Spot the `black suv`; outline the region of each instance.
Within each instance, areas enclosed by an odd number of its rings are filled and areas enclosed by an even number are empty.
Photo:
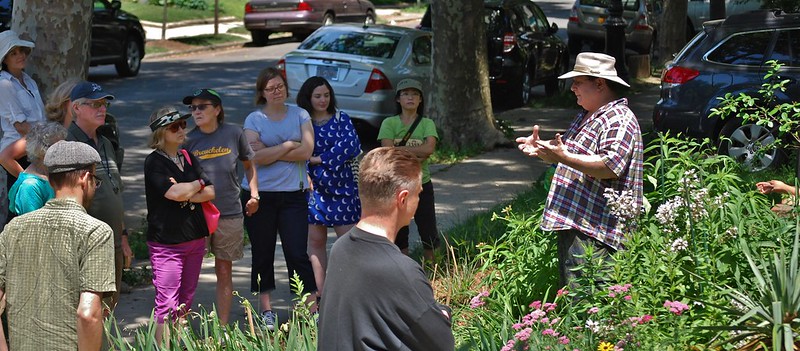
[[[123,77],[136,76],[139,71],[144,53],[145,33],[138,18],[131,14],[121,10],[121,2],[117,0],[110,1],[106,0],[94,0],[91,41],[90,66],[114,64],[118,74]],[[10,26],[13,0],[0,0],[0,31],[8,30]]]
[[[530,101],[532,86],[544,84],[546,95],[552,95],[566,88],[564,82],[557,79],[559,75],[568,71],[569,58],[566,44],[556,35],[558,28],[555,23],[551,24],[539,6],[529,0],[484,0],[484,18],[486,30],[490,86],[493,100],[504,103],[512,107],[527,105]],[[430,5],[419,26],[423,29],[431,29]]]
[[[776,91],[777,103],[800,101],[800,14],[786,14],[764,10],[744,13],[719,20],[706,22],[702,30],[678,54],[663,72],[661,82],[661,97],[654,109],[653,119],[655,130],[662,131],[681,132],[692,137],[722,140],[720,152],[731,156],[753,169],[758,170],[780,163],[785,156],[781,150],[773,150],[765,155],[758,151],[767,142],[777,137],[777,126],[770,128],[753,124],[742,125],[742,120],[737,118],[709,118],[710,110],[719,104],[719,98],[728,93],[736,95],[742,92],[756,97],[769,67],[764,63],[769,60],[777,60],[785,65],[779,73],[782,79],[791,80],[785,92]]]

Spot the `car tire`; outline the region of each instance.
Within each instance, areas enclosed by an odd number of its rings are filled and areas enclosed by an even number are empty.
[[[568,49],[569,53],[571,56],[575,56],[579,53],[580,53],[583,47],[583,42],[581,38],[573,36],[569,36],[571,37],[568,37]]]
[[[730,157],[742,164],[744,168],[753,171],[758,171],[779,166],[785,161],[786,157],[784,150],[777,148],[766,151],[763,155],[759,156],[759,151],[764,145],[768,145],[773,141],[777,140],[776,130],[771,130],[765,126],[758,125],[754,123],[745,123],[744,125],[740,119],[732,118],[725,123],[720,133],[719,154],[725,155]]]
[[[558,95],[566,91],[566,79],[558,79],[558,77],[568,72],[569,70],[569,56],[565,54],[561,59],[554,75],[554,77],[550,78],[545,84],[545,95],[550,96]]]
[[[131,36],[127,38],[124,48],[123,58],[119,61],[115,63],[116,70],[119,76],[124,77],[132,77],[138,75],[141,66],[142,56],[142,48],[136,38]]]
[[[371,11],[367,11],[364,23],[365,26],[370,26],[375,24],[376,22],[376,18],[374,13],[370,10]]]
[[[511,93],[511,98],[509,101],[509,108],[513,108],[525,106],[529,104],[531,100],[531,92],[533,80],[526,66],[523,68],[521,76],[519,80],[517,81],[516,86]]]
[[[263,30],[251,30],[251,34],[252,42],[254,46],[264,46],[268,44],[270,32]]]
[[[322,22],[322,26],[326,26],[331,25],[335,23],[335,17],[330,13],[326,13],[323,18]]]

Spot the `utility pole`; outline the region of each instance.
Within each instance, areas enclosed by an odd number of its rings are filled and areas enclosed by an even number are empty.
[[[622,16],[623,12],[622,0],[611,0],[609,3],[609,15],[604,25],[606,29],[605,49],[605,53],[615,58],[616,62],[615,66],[618,76],[627,82],[629,81],[627,68],[625,62],[625,29],[627,25]]]

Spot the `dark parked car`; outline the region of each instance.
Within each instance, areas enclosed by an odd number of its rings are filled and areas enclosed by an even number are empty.
[[[766,143],[777,138],[777,126],[771,128],[750,123],[743,125],[741,118],[709,118],[710,110],[719,104],[718,98],[728,93],[735,95],[742,93],[758,96],[757,92],[764,82],[764,75],[769,67],[764,63],[769,60],[777,60],[785,64],[779,74],[783,79],[791,80],[785,92],[776,91],[777,103],[800,100],[800,27],[800,14],[785,14],[769,11],[753,11],[719,20],[706,22],[702,31],[689,42],[667,66],[662,75],[661,97],[654,109],[653,121],[656,130],[684,133],[688,136],[722,141],[720,152],[732,156],[756,171],[779,163],[785,156],[781,150],[771,150],[765,154],[759,151]]]
[[[118,74],[123,77],[136,76],[140,69],[142,59],[145,53],[144,49],[146,35],[139,20],[136,16],[121,10],[121,2],[117,0],[110,1],[106,0],[93,0],[93,7],[92,32],[90,59],[90,66],[114,64]],[[12,0],[0,0],[0,32],[10,28]]]
[[[546,95],[552,95],[565,89],[564,82],[557,79],[558,76],[568,71],[569,60],[567,45],[556,35],[558,28],[555,22],[551,24],[539,6],[529,0],[484,0],[484,19],[486,30],[490,86],[493,100],[504,103],[513,107],[526,105],[530,102],[532,86],[544,84]],[[420,29],[431,29],[430,5],[420,24]]]
[[[322,26],[340,22],[355,22],[370,25],[375,23],[376,19],[374,6],[369,0],[252,0],[245,5],[244,25],[251,33],[253,43],[260,46],[267,45],[269,34],[277,32],[290,32],[299,39],[303,39],[318,28]]]

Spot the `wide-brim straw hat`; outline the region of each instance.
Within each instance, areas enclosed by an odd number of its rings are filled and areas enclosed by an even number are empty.
[[[605,54],[599,53],[584,52],[577,55],[573,70],[558,77],[558,79],[563,79],[572,78],[578,76],[590,76],[602,78],[630,87],[630,85],[618,76],[615,67],[616,61],[614,57]]]
[[[15,47],[23,47],[34,48],[35,46],[33,42],[20,39],[18,34],[12,30],[8,30],[0,33],[0,61],[2,61],[8,53]]]

